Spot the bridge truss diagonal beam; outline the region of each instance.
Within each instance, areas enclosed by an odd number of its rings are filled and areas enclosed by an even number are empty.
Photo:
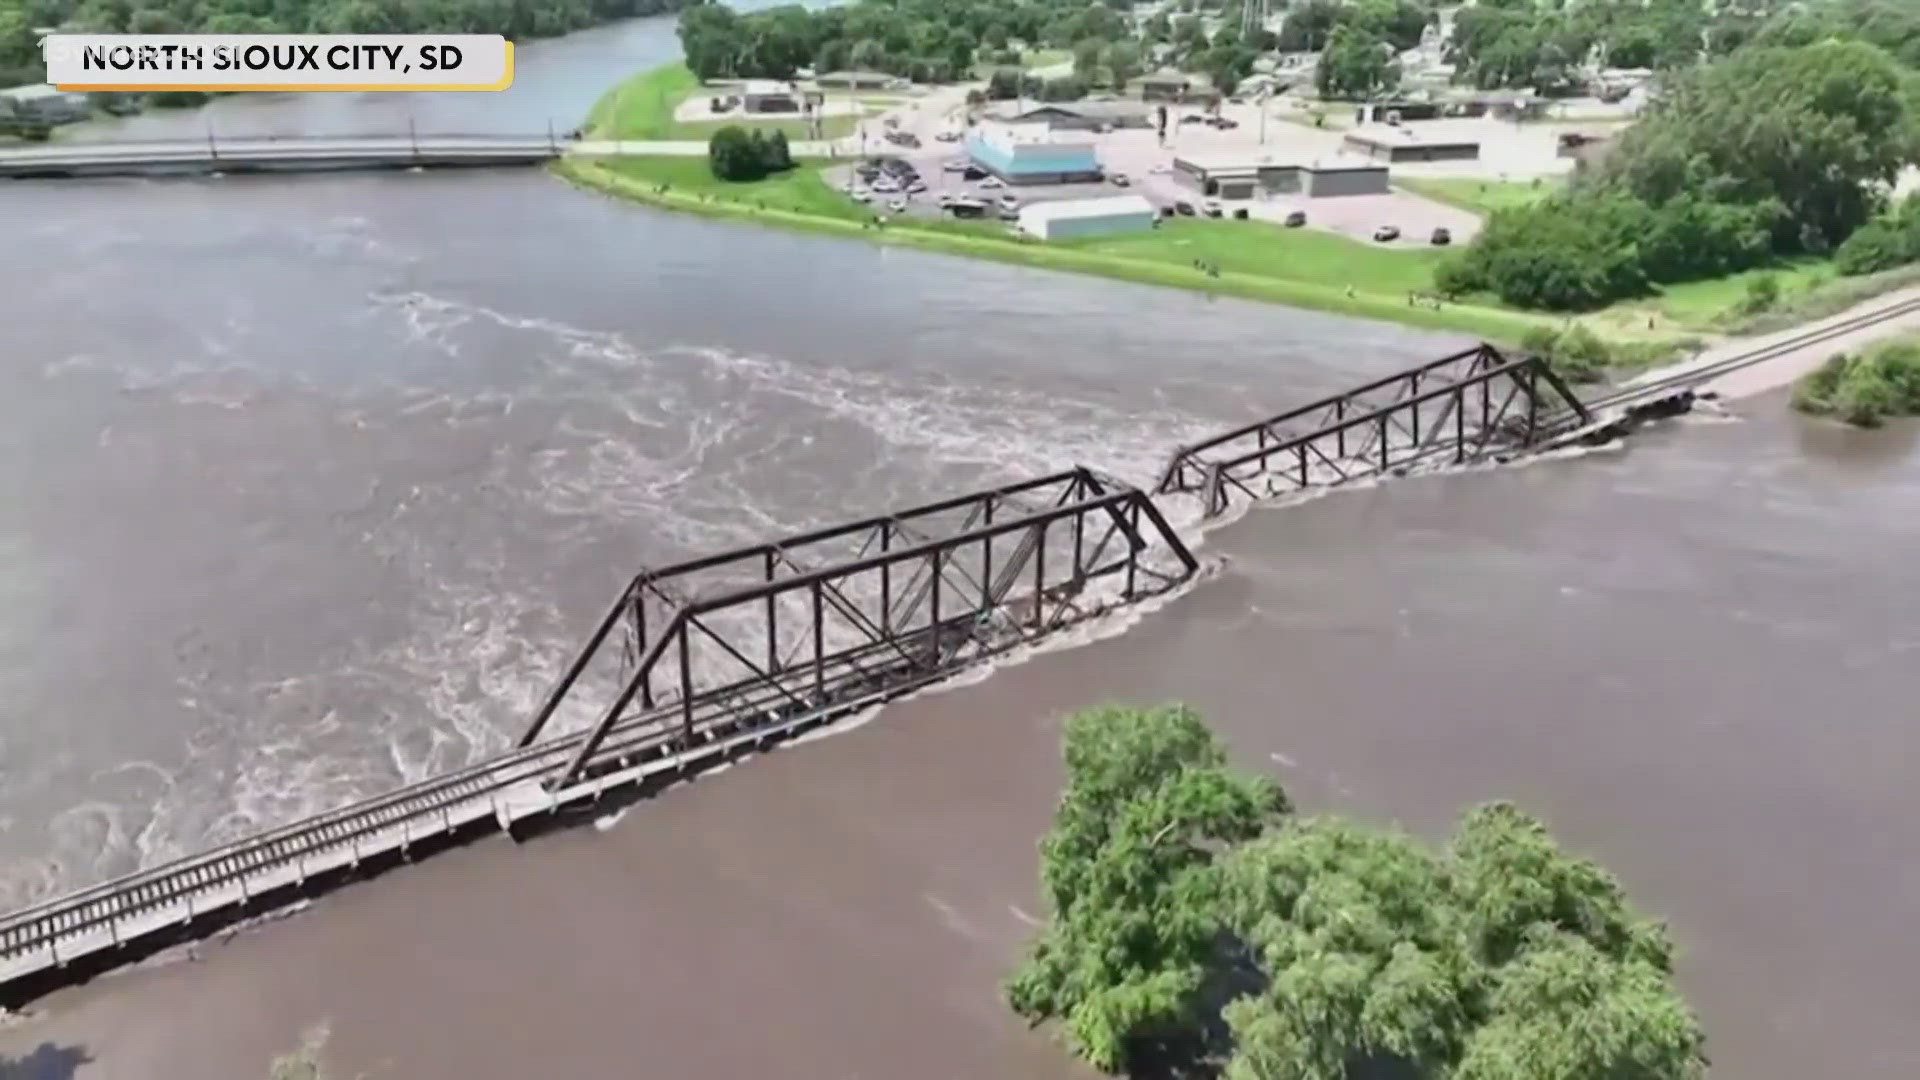
[[[1103,609],[1175,586],[1196,571],[1198,562],[1144,493],[1082,468],[638,574],[617,598],[519,740],[520,747],[537,746],[554,718],[568,712],[586,731],[548,783],[557,792],[619,764],[636,741],[696,746],[720,728],[802,712],[919,685]]]
[[[1542,359],[1530,355],[1511,360],[1489,345],[1482,345],[1178,449],[1164,470],[1157,492],[1198,494],[1208,517],[1225,512],[1237,494],[1251,499],[1391,472],[1434,461],[1467,462],[1494,452],[1531,447],[1552,431],[1587,422],[1590,412]]]

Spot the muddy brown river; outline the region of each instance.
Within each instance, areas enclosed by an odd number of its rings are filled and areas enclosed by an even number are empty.
[[[340,1065],[375,1076],[1048,1077],[1077,1074],[1045,1034],[1022,1031],[995,992],[1037,913],[1035,844],[1058,789],[1058,717],[1097,700],[1188,700],[1207,712],[1247,766],[1275,771],[1299,800],[1437,834],[1469,803],[1512,797],[1620,874],[1641,906],[1672,921],[1685,987],[1707,1023],[1717,1076],[1920,1076],[1914,918],[1920,911],[1919,755],[1920,453],[1912,424],[1861,434],[1791,417],[1777,396],[1741,403],[1737,422],[1684,421],[1607,453],[1357,490],[1253,514],[1205,537],[1220,572],[1125,630],[885,709],[871,722],[673,790],[609,823],[520,845],[491,840],[329,897],[285,922],[44,1000],[39,1017],[0,1026],[0,1057],[29,1055],[30,1077],[253,1078],[308,1025],[330,1019]],[[459,764],[504,746],[618,582],[637,567],[1082,462],[1146,482],[1175,442],[1458,347],[1458,340],[1276,308],[664,215],[569,190],[534,173],[18,184],[5,189],[12,257],[0,267],[0,906],[10,907]],[[616,40],[669,48],[658,27]]]

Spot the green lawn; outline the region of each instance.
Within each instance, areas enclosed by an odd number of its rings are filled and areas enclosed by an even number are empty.
[[[1439,308],[1409,305],[1406,293],[1428,289],[1435,251],[1393,252],[1310,230],[1286,230],[1268,223],[1185,219],[1170,221],[1149,234],[1049,244],[1013,234],[1000,222],[898,217],[883,228],[875,226],[872,211],[846,198],[821,177],[822,162],[807,162],[789,174],[743,185],[713,179],[703,158],[651,156],[608,159],[568,158],[557,169],[572,181],[631,200],[713,216],[736,218],[963,255],[1437,327],[1502,341],[1515,341],[1530,328],[1558,320],[1474,303],[1450,303]],[[1217,274],[1195,265],[1196,259],[1218,268]]]
[[[1498,209],[1527,205],[1546,197],[1559,189],[1564,182],[1557,178],[1542,178],[1530,181],[1505,181],[1470,178],[1400,178],[1395,179],[1394,184],[1413,193],[1485,216]]]
[[[1310,229],[1291,229],[1265,222],[1177,217],[1150,232],[1064,243],[1069,246],[1116,256],[1190,266],[1196,259],[1216,266],[1223,272],[1343,288],[1350,285],[1358,292],[1392,295],[1404,301],[1405,293],[1431,291],[1433,269],[1443,255],[1431,249],[1398,250],[1362,243],[1336,234]]]
[[[755,130],[784,132],[790,140],[810,139],[813,135],[805,121],[791,116],[763,119],[745,117],[707,121],[679,122],[674,119],[675,108],[683,101],[702,92],[701,84],[681,62],[646,71],[627,79],[602,96],[589,113],[587,125],[587,138],[637,140],[705,140],[721,127],[735,124]],[[842,138],[856,129],[859,117],[835,116],[821,120],[821,138]]]
[[[1814,290],[1835,278],[1830,260],[1809,259],[1770,269],[1749,271],[1721,278],[1673,284],[1664,287],[1654,303],[1664,315],[1679,324],[1698,329],[1709,328],[1739,312],[1752,280],[1766,274],[1772,274],[1778,282],[1783,303]]]

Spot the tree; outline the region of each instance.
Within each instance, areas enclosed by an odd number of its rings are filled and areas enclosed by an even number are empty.
[[[1079,1053],[1098,1067],[1112,1071],[1124,1064],[1130,1044],[1141,1037],[1191,1026],[1222,929],[1221,880],[1215,854],[1221,845],[1249,839],[1287,808],[1283,793],[1269,781],[1235,775],[1226,768],[1224,751],[1192,711],[1178,707],[1143,710],[1116,707],[1091,710],[1069,718],[1063,738],[1067,783],[1051,829],[1041,844],[1042,879],[1054,916],[1006,988],[1014,1010],[1033,1021],[1060,1019]]]
[[[1088,39],[1078,42],[1073,49],[1073,73],[1090,82],[1097,80],[1102,66],[1102,60],[1106,50],[1105,43],[1097,39]]]
[[[1892,182],[1911,149],[1912,120],[1907,114],[1901,72],[1882,49],[1858,42],[1823,42],[1798,48],[1748,48],[1682,77],[1641,122],[1628,130],[1597,170],[1596,187],[1612,187],[1658,207],[1691,192],[1717,200],[1755,205],[1771,201],[1780,207],[1772,246],[1781,253],[1829,251],[1869,219],[1876,208],[1879,188]]]
[[[1120,41],[1108,46],[1106,53],[1106,61],[1111,85],[1116,91],[1123,90],[1129,81],[1144,72],[1146,65],[1145,55],[1138,43],[1130,41]]]
[[[1206,727],[1185,709],[1138,710],[1107,708],[1070,718],[1065,739],[1067,788],[1042,848],[1042,877],[1054,913],[1008,988],[1014,1008],[1032,1019],[1059,1018],[1080,1053],[1101,1069],[1119,1069],[1144,1038],[1198,1040],[1220,1019],[1232,1034],[1227,1080],[1357,1080],[1362,1077],[1448,1077],[1475,1080],[1697,1080],[1705,1065],[1701,1029],[1671,983],[1671,947],[1664,930],[1631,910],[1617,881],[1598,866],[1560,851],[1538,821],[1503,803],[1467,813],[1446,849],[1436,851],[1403,834],[1332,817],[1292,819],[1283,793],[1266,780],[1234,774]]]
[[[1199,58],[1196,66],[1210,78],[1216,91],[1222,95],[1231,95],[1242,81],[1251,73],[1256,55],[1251,49],[1243,45],[1224,45],[1211,48]]]
[[[1334,28],[1315,71],[1316,86],[1322,97],[1364,99],[1399,82],[1398,66],[1393,60],[1388,44],[1368,31],[1342,25]]]
[[[1283,21],[1278,37],[1278,47],[1284,51],[1303,51],[1318,52],[1325,48],[1334,27],[1340,23],[1346,14],[1344,5],[1337,0],[1308,0],[1291,9]]]
[[[717,179],[733,182],[742,182],[760,179],[767,174],[767,153],[758,132],[751,133],[736,124],[720,127],[710,138],[708,153],[711,172]]]

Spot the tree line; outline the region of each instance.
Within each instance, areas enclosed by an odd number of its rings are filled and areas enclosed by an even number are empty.
[[[1438,850],[1402,833],[1329,816],[1302,817],[1271,778],[1237,772],[1197,714],[1173,708],[1099,708],[1070,717],[1063,734],[1067,784],[1041,851],[1041,880],[1052,913],[1006,988],[1011,1007],[1034,1022],[1056,1021],[1079,1056],[1107,1072],[1154,1062],[1175,1076],[1200,1063],[1233,1080],[1347,1080],[1359,1076],[1510,1080],[1587,1077],[1692,1080],[1705,1074],[1704,1035],[1673,983],[1672,945],[1663,927],[1632,910],[1618,882],[1602,868],[1561,851],[1539,822],[1507,804],[1483,806],[1462,817],[1450,842]]]
[[[1723,275],[1795,256],[1846,253],[1845,270],[1881,269],[1920,247],[1920,212],[1888,210],[1885,193],[1903,165],[1920,157],[1920,78],[1876,43],[1828,38],[1805,44],[1776,44],[1776,34],[1766,31],[1724,58],[1670,74],[1661,96],[1598,164],[1576,176],[1568,190],[1534,205],[1497,211],[1461,256],[1440,268],[1435,283],[1446,294],[1487,292],[1522,307],[1580,311],[1649,292],[1656,285]]]

